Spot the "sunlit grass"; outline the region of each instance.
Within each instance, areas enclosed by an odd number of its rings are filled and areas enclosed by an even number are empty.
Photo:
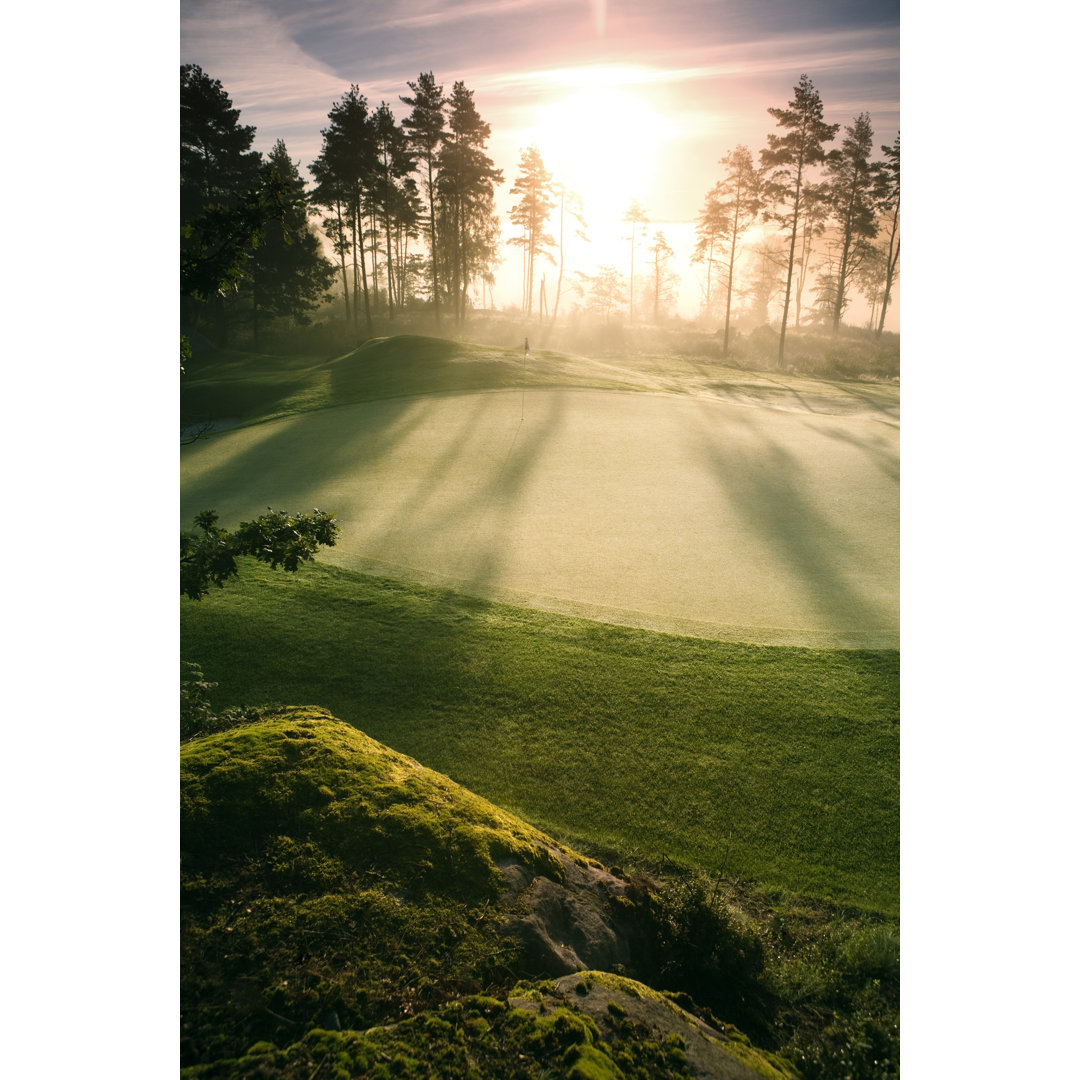
[[[182,654],[218,683],[213,704],[316,704],[553,834],[596,851],[654,862],[670,860],[800,894],[894,915],[898,909],[898,654],[893,651],[834,651],[739,645],[670,636],[519,609],[316,564],[293,576],[244,565],[240,580],[198,604],[182,601]]]

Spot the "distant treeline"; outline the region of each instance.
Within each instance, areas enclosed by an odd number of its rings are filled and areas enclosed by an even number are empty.
[[[226,345],[231,329],[242,325],[256,341],[271,322],[301,325],[334,296],[343,307],[346,322],[370,336],[374,318],[420,308],[459,324],[492,283],[504,238],[494,208],[494,187],[505,179],[486,152],[490,128],[476,110],[473,92],[457,80],[448,95],[430,72],[422,73],[399,100],[410,110],[399,122],[385,100],[373,110],[356,85],[330,107],[322,147],[306,182],[280,138],[266,158],[252,148],[256,128],[243,124],[222,84],[194,65],[181,66],[181,292],[183,325],[204,330]],[[853,295],[860,292],[871,307],[871,322],[880,336],[899,267],[899,134],[875,161],[871,119],[865,112],[856,117],[835,149],[840,124],[824,124],[821,97],[804,74],[786,108],[769,108],[777,127],[756,157],[742,144],[723,156],[724,175],[707,193],[696,225],[694,260],[705,268],[701,311],[722,322],[726,354],[734,311],[752,325],[779,323],[778,363],[783,363],[787,328],[810,322],[837,332]],[[647,212],[635,200],[627,210],[629,283],[617,266],[602,266],[594,276],[572,271],[572,286],[564,286],[564,233],[569,225],[581,236],[586,226],[581,199],[550,175],[537,146],[522,151],[509,221],[517,229],[505,242],[522,247],[522,314],[553,322],[570,287],[603,320],[628,307],[631,323],[643,310],[658,324],[674,306],[678,277],[671,268],[673,253],[662,231],[649,236]],[[552,298],[535,288],[533,269],[538,259],[557,260],[558,278]],[[635,283],[634,254],[639,239],[650,239],[645,271]],[[770,226],[759,243],[743,247],[748,228]]]

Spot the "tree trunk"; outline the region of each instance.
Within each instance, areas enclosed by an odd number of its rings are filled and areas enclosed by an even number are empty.
[[[900,248],[900,243],[897,234],[897,225],[899,210],[899,202],[894,212],[893,228],[890,238],[890,251],[887,265],[886,280],[880,315],[880,320],[877,331],[877,336],[881,335],[883,331],[886,312],[891,294],[891,288]],[[896,237],[896,243],[895,252],[893,248],[893,241]]]
[[[792,212],[791,240],[789,250],[789,259],[785,291],[785,297],[780,334],[778,358],[778,367],[783,368],[787,323],[791,297],[791,284],[794,266],[796,241],[798,232],[798,214],[800,203],[802,166],[800,161],[799,170],[796,181],[795,195]]]
[[[565,190],[561,191],[560,206],[560,226],[559,249],[560,258],[559,265],[559,272],[556,289],[556,298],[551,318],[552,325],[556,322],[561,294],[561,286],[563,278],[564,258],[563,246],[564,238],[564,222]]]

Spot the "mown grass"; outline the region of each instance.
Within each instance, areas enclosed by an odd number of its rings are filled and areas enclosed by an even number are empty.
[[[712,338],[689,341],[668,336],[641,339],[649,351],[626,351],[602,361],[554,349],[535,348],[526,362],[521,346],[489,345],[414,335],[375,338],[339,357],[285,356],[222,350],[201,354],[190,362],[181,386],[181,428],[191,428],[213,420],[248,424],[341,405],[429,393],[482,391],[522,387],[575,387],[596,389],[707,393],[736,391],[755,400],[789,392],[835,399],[839,409],[850,407],[852,390],[878,409],[897,409],[900,389],[888,383],[842,382],[848,368],[822,361],[799,368],[810,376],[772,373],[768,354],[751,351],[722,359]],[[800,347],[828,354],[857,348],[859,342],[818,340],[805,335],[792,338]]]
[[[429,393],[478,391],[523,386],[564,386],[641,389],[642,383],[558,352],[534,350],[526,363],[522,349],[482,345],[414,335],[372,339],[350,353],[333,359],[217,351],[192,362],[181,386],[181,427],[189,427],[211,420],[229,419],[243,423],[273,419],[313,410],[367,401]]]
[[[895,651],[813,650],[731,644],[671,636],[520,609],[316,564],[293,576],[244,565],[239,580],[199,603],[181,601],[182,655],[218,684],[214,704],[221,708],[267,702],[317,705],[550,833],[588,850],[654,862],[670,861],[893,917],[898,912],[899,658]]]

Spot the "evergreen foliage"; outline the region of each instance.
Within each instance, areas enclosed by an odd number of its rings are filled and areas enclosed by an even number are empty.
[[[836,137],[840,124],[825,124],[823,103],[810,78],[803,74],[794,89],[794,96],[786,109],[769,107],[768,111],[785,134],[770,133],[767,137],[768,147],[760,152],[760,162],[765,175],[764,193],[769,205],[765,218],[778,222],[788,241],[788,252],[783,311],[780,328],[778,366],[783,366],[796,248],[803,212],[804,187],[816,168],[827,161],[826,144]]]

